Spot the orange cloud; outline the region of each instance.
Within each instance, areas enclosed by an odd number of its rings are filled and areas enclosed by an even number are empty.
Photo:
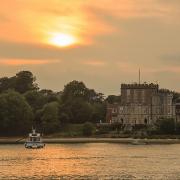
[[[97,67],[102,66],[104,66],[106,63],[102,61],[96,60],[87,60],[89,61],[80,62],[83,64]]]
[[[29,65],[41,65],[46,64],[57,63],[60,61],[54,60],[25,60],[19,59],[21,60],[17,59],[13,59],[11,60],[0,60],[0,64],[5,65],[14,66]]]
[[[167,22],[167,17],[173,16],[176,11],[176,6],[172,5],[174,4],[163,3],[163,1],[151,0],[107,0],[101,0],[95,1],[89,0],[83,1],[85,0],[63,0],[59,1],[55,0],[37,0],[39,1],[32,0],[28,0],[24,1],[20,0],[7,0],[1,2],[0,13],[10,21],[6,21],[0,22],[0,37],[7,40],[31,43],[43,43],[47,44],[50,37],[51,39],[51,34],[68,34],[77,38],[77,44],[90,44],[95,41],[95,36],[99,36],[110,33],[114,32],[117,28],[110,24],[108,19],[109,17],[122,18],[151,17],[163,17]]]

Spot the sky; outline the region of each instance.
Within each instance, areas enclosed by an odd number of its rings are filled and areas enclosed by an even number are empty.
[[[141,82],[154,83],[158,83],[161,88],[166,88],[180,92],[180,1],[178,0],[5,0],[0,0],[0,77],[15,75],[18,71],[25,70],[29,70],[36,76],[39,87],[59,91],[63,89],[64,85],[73,80],[83,81],[88,88],[92,88],[107,95],[112,94],[118,95],[120,92],[120,83],[133,83],[138,81],[138,75],[139,67],[141,70]]]

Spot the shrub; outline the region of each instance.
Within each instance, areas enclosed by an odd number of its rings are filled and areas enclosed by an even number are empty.
[[[83,129],[83,135],[88,136],[92,135],[94,130],[94,125],[92,123],[88,122],[86,122],[85,124],[84,122]]]
[[[162,134],[173,134],[175,129],[175,122],[173,118],[162,118],[160,119],[156,122],[156,124],[157,130]]]
[[[177,122],[176,125],[176,134],[180,134],[180,122]]]

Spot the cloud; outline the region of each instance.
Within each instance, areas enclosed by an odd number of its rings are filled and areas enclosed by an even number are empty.
[[[96,9],[97,13],[99,9],[100,14],[104,10],[107,14],[118,17],[122,19],[123,18],[127,19],[128,18],[138,18],[147,17],[162,18],[167,18],[170,14],[173,15],[174,10],[177,10],[177,4],[179,4],[178,2],[174,3],[164,3],[163,1],[153,0],[147,0],[149,1],[143,0],[135,0],[137,1],[131,0],[106,0],[99,0],[89,6],[89,10]]]
[[[141,68],[144,81],[153,82],[157,79],[163,83],[165,87],[173,87],[179,90],[178,81],[179,75],[180,71],[179,67],[180,57],[178,54],[180,45],[180,39],[178,35],[180,30],[179,15],[179,11],[180,0],[174,0],[100,0],[96,1],[88,0],[26,0],[7,0],[1,2],[0,11],[3,16],[0,15],[0,72],[3,76],[15,73],[23,68],[27,68],[33,72],[40,79],[39,83],[46,87],[59,90],[66,83],[74,79],[81,80],[98,90],[107,93],[119,92],[120,83],[125,82],[129,83],[138,79],[138,69]],[[72,47],[63,49],[50,45],[47,40],[52,32],[61,32],[61,31],[72,34],[80,39],[79,43]],[[174,79],[178,79],[170,82],[166,79]]]
[[[172,54],[173,53],[169,54],[165,54],[161,56],[160,57],[160,58],[162,62],[163,63],[171,65],[178,65],[180,68],[180,53],[176,53]]]
[[[9,22],[11,20],[9,18],[4,15],[0,13],[0,23]]]
[[[55,0],[48,1],[38,0],[39,1],[29,0],[24,1],[20,0],[7,0],[2,3],[0,9],[5,17],[11,19],[11,22],[1,26],[1,31],[0,38],[4,38],[18,42],[39,43],[48,44],[47,40],[50,33],[55,32],[64,32],[72,34],[76,36],[80,39],[78,44],[86,44],[96,42],[96,37],[98,36],[107,35],[117,30],[116,25],[112,23],[113,19],[125,19],[146,18],[153,17],[154,19],[158,19],[165,22],[172,22],[172,18],[178,13],[177,3],[164,3],[163,1],[153,0],[147,0],[149,1],[141,0],[117,0],[100,0],[96,1],[86,0],[88,1],[80,0],[73,1],[71,0],[63,0],[59,1]],[[13,11],[9,14],[10,10],[9,4],[13,7]],[[13,28],[13,32],[9,31]]]
[[[59,61],[51,60],[31,60],[15,59],[9,59],[7,60],[0,60],[0,64],[2,65],[15,66],[30,65],[42,65],[46,64],[59,63]]]
[[[98,60],[87,60],[85,61],[81,61],[81,65],[82,64],[95,67],[101,67],[106,65],[106,62]]]

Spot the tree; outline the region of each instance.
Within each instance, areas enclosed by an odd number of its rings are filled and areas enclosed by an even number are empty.
[[[156,125],[155,123],[157,130],[160,132],[158,133],[167,134],[173,134],[175,130],[175,122],[173,118],[160,118],[156,123]]]
[[[70,122],[70,119],[68,114],[64,112],[61,112],[59,115],[59,119],[62,124],[66,124]]]
[[[7,78],[9,77],[2,77],[4,78],[0,78],[0,93],[1,93],[9,89],[14,89],[15,85],[15,77]]]
[[[71,82],[66,85],[65,86],[62,94],[62,98],[61,96],[63,102],[71,101],[71,99],[76,98],[81,98],[85,100],[87,100],[88,92],[88,90],[83,82],[75,81],[75,80]]]
[[[87,123],[84,123],[83,128],[83,135],[88,136],[89,136],[93,134],[94,128],[93,124],[89,122],[85,122]]]
[[[70,102],[66,104],[64,108],[66,109],[66,114],[68,114],[70,119],[69,119],[71,123],[83,123],[87,121],[90,121],[91,120],[92,112],[92,107],[90,103],[86,102],[81,99],[75,98],[77,99],[74,99]]]
[[[10,77],[11,78],[6,77],[0,78],[0,92],[7,91],[5,90],[12,89],[20,93],[24,93],[30,90],[34,90],[36,89],[37,91],[38,87],[37,84],[35,82],[36,79],[30,71],[21,71],[17,73],[16,76]]]
[[[8,91],[6,92],[1,94],[0,97],[0,125],[1,123],[0,130],[1,134],[18,135],[26,133],[30,130],[32,126],[32,122],[33,116],[32,110],[28,103],[26,101],[24,97],[18,93],[13,91]]]
[[[104,100],[104,94],[100,93],[98,93],[94,90],[92,89],[88,89],[83,82],[80,82],[75,80],[71,82],[66,85],[65,86],[63,91],[62,94],[61,98],[63,102],[71,101],[72,99],[76,98],[80,98],[84,100],[85,101],[92,103],[98,103],[96,102],[102,103]]]
[[[35,113],[38,109],[42,109],[42,108],[47,102],[46,98],[44,98],[43,93],[42,95],[39,91],[33,90],[29,90],[31,91],[27,91],[24,95],[24,96],[29,104],[32,108]]]
[[[103,120],[105,116],[105,107],[103,101],[104,103],[104,96],[102,93],[98,93],[94,90],[92,89],[88,89],[83,82],[75,81],[75,80],[65,85],[65,86],[61,96],[61,100],[59,102],[61,103],[60,110],[60,114],[61,118],[64,117],[64,120],[73,123],[83,123],[87,121],[95,122],[99,122],[99,120]],[[63,112],[63,116],[61,115]],[[99,111],[103,110],[102,111],[102,112]]]
[[[121,96],[111,95],[109,95],[106,99],[107,102],[111,104],[116,103],[120,103],[121,101]]]
[[[60,125],[59,116],[59,104],[56,102],[53,102],[46,104],[40,112],[41,118],[40,116],[41,123],[44,133],[50,133],[55,132],[59,129]]]
[[[104,94],[98,93],[93,89],[88,89],[83,82],[77,81],[73,81],[64,86],[64,90],[57,93],[52,91],[53,90],[45,89],[39,90],[37,85],[35,82],[36,79],[30,71],[19,71],[15,76],[8,78],[9,77],[0,78],[0,94],[10,89],[16,91],[18,95],[23,94],[24,98],[24,102],[28,105],[32,114],[34,115],[33,122],[30,123],[41,131],[43,127],[46,133],[48,133],[56,131],[61,123],[83,123],[87,121],[90,121],[94,123],[99,122],[99,120],[103,120],[105,116],[105,111]],[[5,131],[5,125],[10,123],[9,120],[6,121],[7,118],[1,114],[3,121],[3,127],[0,127],[1,130]],[[10,108],[9,104],[4,110],[3,114],[9,114]],[[19,118],[18,114],[13,117],[14,118]],[[23,106],[21,110],[23,113]],[[16,105],[15,107],[12,109],[16,109]]]
[[[105,120],[106,112],[106,107],[105,103],[94,103],[92,106],[93,111],[92,112],[91,120],[90,121],[94,123],[98,123],[101,121],[99,120],[104,121]]]
[[[39,90],[41,91],[34,90],[30,90],[32,91],[27,91],[24,95],[26,99],[31,106],[33,108],[34,112],[39,109],[40,109],[46,104],[51,102],[58,101],[58,98],[56,97],[56,93],[52,92],[54,91],[48,90]]]
[[[47,89],[43,89],[39,91],[43,96],[46,100],[47,104],[49,102],[58,101],[58,95],[60,94],[56,93],[55,93],[51,90]]]
[[[37,84],[35,84],[35,81],[36,79],[30,71],[19,71],[21,72],[17,73],[15,77],[16,77],[15,90],[20,93],[24,93],[30,90],[38,89]]]
[[[87,89],[87,101],[93,103],[102,103],[104,100],[104,94],[100,93],[98,93],[93,89]]]

